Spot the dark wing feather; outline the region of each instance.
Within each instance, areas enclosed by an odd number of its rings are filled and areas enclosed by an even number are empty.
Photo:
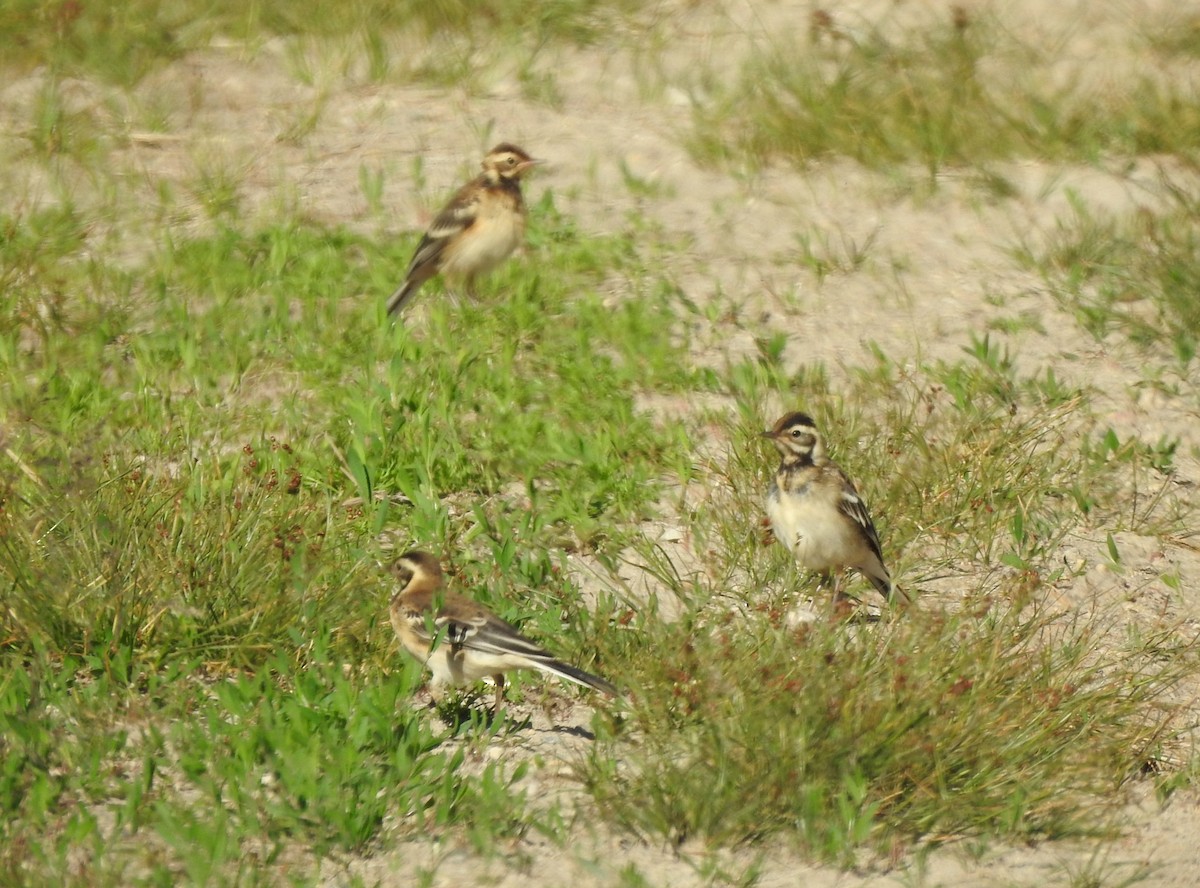
[[[446,642],[456,647],[497,656],[517,656],[560,676],[612,696],[618,695],[615,686],[604,679],[556,659],[551,653],[519,633],[516,628],[472,602],[461,600],[456,601],[458,613],[451,617],[442,611],[434,621],[435,631],[440,632],[444,629]]]
[[[546,650],[520,634],[514,627],[493,615],[482,624],[463,645],[468,648],[492,654],[521,656],[551,672],[580,684],[600,691],[611,696],[617,696],[617,688],[604,679],[559,660]]]
[[[523,636],[512,626],[494,615],[485,615],[478,619],[473,619],[468,623],[458,620],[451,620],[448,636],[452,642],[471,650],[498,655],[516,655],[535,660],[553,660],[552,654]],[[439,623],[444,621],[445,617],[439,617]]]
[[[477,218],[479,210],[480,182],[478,178],[462,188],[432,222],[419,243],[409,264],[404,282],[388,299],[387,314],[396,315],[412,297],[420,286],[439,271],[444,250],[454,237],[471,226]]]
[[[445,643],[475,651],[501,655],[515,654],[535,659],[553,658],[548,652],[520,634],[515,628],[472,600],[451,592],[443,592],[438,596],[430,595],[406,602],[404,617],[423,641],[430,642],[437,636]],[[435,607],[437,612],[433,619],[428,618]]]
[[[434,220],[418,245],[409,266],[407,278],[419,278],[423,281],[435,274],[439,267],[442,254],[449,241],[473,224],[478,215],[478,190],[460,193]]]
[[[429,608],[416,604],[405,608],[403,615],[418,638],[427,643],[437,638],[442,642],[458,646],[476,647],[473,640],[487,623],[487,615],[474,609],[456,608],[453,616],[442,611],[430,620]]]
[[[865,504],[851,481],[842,472],[841,476],[843,484],[839,499],[839,511],[861,528],[871,551],[877,560],[882,573],[877,575],[869,568],[860,566],[860,570],[882,595],[890,601],[895,589],[892,584],[884,562],[879,537]],[[902,597],[907,601],[908,597],[906,593],[901,592]]]
[[[604,679],[560,661],[543,648],[523,636],[512,626],[475,602],[453,593],[444,594],[437,616],[430,620],[428,616],[435,603],[433,595],[405,603],[402,615],[419,639],[426,644],[432,644],[435,638],[453,647],[503,657],[516,656],[550,672],[613,696],[617,694],[616,688]]]
[[[851,481],[843,475],[843,485],[839,500],[839,510],[862,528],[872,551],[882,564],[883,556],[878,534],[865,504]]]
[[[478,216],[481,190],[476,184],[471,185],[459,192],[431,223],[422,242],[453,237],[473,224]]]

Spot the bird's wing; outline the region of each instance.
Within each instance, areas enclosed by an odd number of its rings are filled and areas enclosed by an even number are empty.
[[[458,193],[433,221],[426,232],[426,236],[431,239],[439,239],[451,237],[468,228],[478,216],[482,190],[473,184]]]
[[[500,656],[514,656],[526,658],[532,661],[541,661],[553,659],[552,655],[539,645],[521,635],[515,628],[503,620],[480,607],[479,613],[468,622],[456,616],[439,615],[439,620],[448,619],[448,636],[452,642],[473,650]]]
[[[617,694],[616,688],[606,680],[557,659],[545,649],[519,633],[514,627],[474,601],[452,593],[443,599],[436,615],[431,620],[429,603],[405,606],[403,616],[410,628],[425,645],[431,645],[437,639],[456,648],[501,658],[525,661],[521,665],[553,673],[576,683],[594,688],[613,697]]]
[[[487,612],[487,619],[477,625],[477,629],[463,645],[467,649],[504,657],[517,657],[524,661],[526,666],[545,671],[581,685],[593,688],[611,696],[617,696],[617,688],[606,680],[562,661],[532,641],[522,636],[512,625]]]
[[[473,181],[459,191],[435,218],[421,239],[410,263],[408,274],[410,278],[422,267],[429,266],[434,270],[445,246],[457,235],[469,228],[478,218],[482,189],[478,181]]]
[[[403,615],[416,635],[427,643],[439,638],[445,643],[471,650],[500,655],[514,655],[538,659],[552,656],[542,648],[518,633],[516,629],[481,605],[457,594],[449,593],[443,597],[435,615],[431,619],[432,601],[411,603],[405,607]]]
[[[839,471],[842,483],[838,504],[839,511],[854,522],[862,531],[869,544],[872,551],[882,565],[883,557],[879,537],[865,503],[848,477]]]

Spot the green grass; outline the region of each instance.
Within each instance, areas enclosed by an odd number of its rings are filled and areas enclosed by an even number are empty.
[[[212,237],[180,241],[167,237],[147,267],[127,272],[77,258],[87,242],[79,220],[66,208],[6,221],[12,285],[7,289],[0,371],[11,393],[5,413],[20,420],[21,485],[10,492],[16,525],[7,556],[20,605],[7,616],[17,639],[52,632],[63,647],[75,649],[92,617],[51,621],[38,590],[56,589],[64,605],[93,597],[117,616],[130,644],[147,623],[173,645],[172,627],[201,622],[199,645],[220,644],[227,633],[243,638],[249,620],[268,645],[310,592],[321,602],[330,593],[312,562],[357,534],[398,521],[427,546],[446,551],[480,530],[470,504],[461,510],[450,496],[478,506],[491,524],[522,532],[525,546],[556,539],[591,549],[621,542],[620,524],[639,518],[654,499],[664,463],[687,471],[682,436],[633,412],[636,391],[676,391],[690,379],[665,290],[651,290],[611,311],[594,295],[580,294],[567,309],[566,294],[634,262],[626,242],[582,238],[546,198],[530,239],[535,254],[555,254],[559,273],[552,279],[510,268],[494,285],[513,293],[501,312],[481,303],[451,310],[432,286],[411,328],[382,324],[380,297],[343,298],[346,293],[384,293],[410,245],[381,250],[358,236],[286,224],[253,233],[228,227]],[[239,607],[237,591],[252,582],[292,602],[270,627]],[[206,614],[192,617],[189,596],[205,588]],[[510,478],[535,477],[507,507]],[[413,505],[397,513],[391,496],[402,495]],[[515,520],[503,517],[517,506],[528,513]],[[354,509],[339,504],[357,495],[363,503]],[[269,569],[247,576],[249,562]]]
[[[1200,243],[1193,222],[1200,203],[1187,187],[1164,181],[1169,206],[1161,213],[1138,211],[1119,215],[1093,210],[1077,197],[1073,200],[1071,217],[1060,220],[1042,243],[1025,242],[1016,250],[1019,258],[1040,273],[1057,302],[1075,315],[1082,327],[1099,340],[1118,331],[1139,346],[1166,346],[1185,367],[1195,358],[1200,340],[1200,304],[1195,297],[1200,281],[1200,260],[1196,259]]]
[[[900,562],[900,582],[905,583],[911,545],[920,544],[919,572],[906,579],[918,585],[927,577],[985,574],[998,566],[1059,576],[1051,558],[1066,534],[1100,525],[1160,532],[1180,525],[1186,504],[1160,503],[1156,509],[1130,512],[1121,487],[1129,475],[1144,481],[1166,467],[1163,454],[1138,442],[1095,442],[1087,436],[1089,391],[1064,385],[1050,369],[1026,376],[1016,370],[1015,356],[984,335],[964,346],[962,359],[903,368],[875,348],[872,362],[856,368],[854,384],[833,392],[827,374],[810,367],[788,374],[781,361],[764,358],[729,368],[729,390],[738,403],[739,422],[728,431],[735,444],[725,463],[705,467],[722,490],[737,492],[731,500],[714,493],[719,521],[700,522],[694,529],[702,550],[715,545],[714,571],[721,564],[724,578],[746,570],[754,587],[784,585],[792,567],[784,554],[763,563],[746,544],[746,531],[761,515],[761,496],[776,465],[756,436],[776,418],[764,406],[786,396],[785,404],[806,408],[830,436],[835,458],[856,478],[871,479],[871,500],[891,504],[887,511],[874,507],[876,523],[885,530],[885,555]]]
[[[536,41],[601,42],[612,21],[640,13],[625,3],[214,6],[201,26],[188,5],[12,7],[0,15],[13,72],[46,63],[51,73],[9,155],[38,161],[50,184],[18,183],[0,226],[0,883],[18,885],[311,884],[319,861],[391,853],[419,833],[484,854],[518,854],[532,832],[567,846],[588,830],[722,849],[779,847],[847,867],[966,837],[978,845],[1112,834],[1129,787],[1151,771],[1163,799],[1197,783],[1178,688],[1196,672],[1195,647],[1171,625],[1116,633],[1103,606],[1056,607],[1091,564],[1125,572],[1124,534],[1184,539],[1196,508],[1168,482],[1182,442],[1133,438],[1095,417],[1096,392],[1066,384],[1058,367],[1027,367],[995,331],[1041,333],[1040,315],[991,322],[948,360],[901,359],[876,347],[841,368],[789,364],[789,337],[744,318],[742,292],[695,303],[671,278],[696,257],[636,212],[612,235],[591,235],[550,190],[532,208],[527,252],[486,279],[479,301],[453,304],[435,281],[394,326],[382,312],[420,233],[401,238],[315,222],[283,194],[251,216],[243,179],[226,159],[203,158],[181,196],[148,176],[135,202],[107,152],[127,136],[105,108],[78,103],[67,79],[90,76],[125,86],[219,35],[247,43],[289,34],[289,64],[311,67],[306,40],[362,39],[373,78],[386,76],[394,33],[447,29],[470,44],[493,26]],[[1084,115],[1082,97],[1034,90],[1041,59],[983,19],[794,52],[764,56],[698,116],[700,157],[755,162],[848,155],[872,167],[917,162],[931,171],[1031,155],[1077,161],[1110,152],[1188,151],[1196,138],[1189,99],[1136,82]],[[414,544],[443,555],[452,580],[566,658],[630,689],[628,700],[596,703],[595,744],[580,753],[566,798],[527,791],[522,714],[541,705],[551,713],[583,692],[516,675],[510,717],[483,718],[475,690],[445,705],[451,724],[412,705],[421,670],[399,653],[385,614],[390,585],[377,563]],[[811,411],[871,506],[889,564],[918,607],[879,624],[788,626],[797,599],[821,593],[779,546],[758,545],[761,498],[776,459],[758,436],[782,406]],[[1192,198],[1178,187],[1166,212],[1126,219],[1079,208],[1042,247],[1015,251],[1090,333],[1124,332],[1153,373],[1194,358]],[[800,236],[797,258],[828,294],[877,263],[874,233],[860,243],[815,229]],[[579,594],[573,556],[644,569],[681,616],[669,624],[615,582],[592,603]],[[696,563],[684,568],[647,539],[645,521],[679,524]],[[753,359],[697,359],[699,350],[750,334],[758,346]],[[1028,78],[1005,88],[978,75],[997,59],[1029,63]],[[383,213],[383,167],[359,167],[370,216]],[[1132,580],[1184,594],[1180,572],[1167,565]],[[282,136],[301,145],[322,110],[323,97]],[[555,102],[555,83],[530,64],[524,88]],[[722,405],[659,416],[642,406],[655,400]],[[756,868],[729,875],[712,858],[704,879],[753,884]],[[622,170],[636,198],[671,198]],[[478,73],[467,51],[445,67]]]
[[[0,655],[17,684],[10,686],[10,782],[4,816],[10,873],[44,830],[34,881],[65,872],[68,848],[88,848],[88,881],[111,884],[184,878],[197,884],[232,878],[247,842],[262,850],[254,878],[267,878],[283,849],[359,851],[379,840],[385,817],[409,811],[388,834],[394,842],[424,818],[484,849],[537,823],[510,786],[520,769],[498,763],[471,777],[406,699],[420,670],[399,657],[386,620],[387,585],[376,565],[391,544],[459,554],[449,565],[478,597],[548,640],[573,627],[560,653],[589,666],[598,647],[575,589],[561,574],[561,550],[618,551],[652,509],[666,470],[689,473],[685,436],[632,409],[637,392],[677,392],[692,382],[669,291],[649,280],[628,239],[584,237],[547,195],[534,209],[529,263],[514,263],[490,280],[480,302],[455,307],[431,284],[401,325],[385,322],[382,302],[413,247],[286,220],[254,230],[227,219],[213,235],[185,238],[166,232],[142,264],[122,268],[104,258],[79,212],[67,205],[3,218],[0,356],[5,473],[0,491]],[[78,681],[123,701],[69,737],[51,726]],[[606,307],[596,289],[601,280],[627,280],[634,298]],[[61,757],[87,757],[80,786],[59,775]],[[97,811],[115,806],[137,821],[109,828]],[[117,769],[148,776],[115,784],[104,776]],[[148,688],[162,685],[171,704],[160,710]]]
[[[116,6],[70,1],[49,5],[31,0],[15,0],[0,10],[0,38],[10,49],[4,62],[10,70],[29,70],[44,63],[60,74],[97,76],[125,87],[132,86],[151,71],[194,50],[205,48],[216,37],[254,43],[273,35],[303,38],[354,37],[376,74],[388,70],[388,52],[381,37],[394,32],[415,32],[425,39],[457,33],[478,41],[515,42],[535,49],[550,40],[580,45],[598,42],[610,35],[614,24],[632,18],[641,6],[628,0],[551,0],[535,4],[501,0],[443,0],[437,2],[357,0],[339,4],[272,2],[247,5],[220,0],[202,4],[180,0],[137,0]]]
[[[947,168],[976,168],[992,179],[996,162],[1025,157],[1092,161],[1109,154],[1146,154],[1194,151],[1200,143],[1200,103],[1187,85],[1161,81],[1146,74],[1096,96],[1050,69],[1060,62],[1055,49],[1040,50],[1026,45],[987,17],[942,18],[903,30],[883,25],[834,23],[831,31],[820,27],[807,36],[793,32],[754,47],[735,78],[710,73],[701,77],[689,144],[699,161],[755,168],[777,161],[803,166],[840,155],[876,169],[915,164],[933,176]]]
[[[785,340],[763,341],[759,357],[717,369],[693,370],[685,333],[698,315],[647,263],[671,247],[582,234],[549,194],[534,207],[529,260],[512,262],[486,283],[480,302],[454,306],[432,284],[398,326],[384,322],[382,303],[412,247],[287,218],[257,228],[230,216],[203,237],[165,233],[138,265],[110,264],[70,205],[5,218],[0,375],[5,396],[0,635],[8,674],[4,827],[10,873],[37,843],[36,879],[62,878],[70,855],[84,854],[90,883],[269,881],[294,861],[394,845],[423,824],[489,853],[532,829],[560,840],[568,833],[556,808],[524,799],[520,765],[465,772],[460,745],[406,702],[420,672],[398,656],[385,619],[384,539],[446,553],[455,581],[573,661],[606,674],[634,693],[597,720],[598,740],[577,767],[603,822],[651,840],[698,838],[718,847],[783,839],[809,856],[851,866],[866,850],[889,854],[954,837],[1031,840],[1102,833],[1131,780],[1178,745],[1170,695],[1195,656],[1169,629],[1114,644],[1099,617],[1066,622],[1037,604],[1072,577],[1058,556],[1065,537],[1179,533],[1192,512],[1171,498],[1131,505],[1126,483],[1170,468],[1170,448],[1091,434],[1088,391],[1065,386],[1052,371],[1021,374],[1014,355],[987,337],[973,337],[956,360],[900,366],[878,349],[837,388],[822,366],[784,369]],[[757,437],[779,399],[810,410],[827,430],[835,457],[862,481],[898,580],[923,607],[875,627],[785,627],[797,594],[812,589],[779,546],[763,551],[753,535],[773,459]],[[683,605],[681,622],[668,625],[612,593],[588,609],[562,568],[564,552],[587,552],[614,564],[631,544]],[[683,513],[704,571],[680,577],[655,558],[637,526],[660,509],[667,481],[701,486],[707,501]],[[725,395],[736,409],[686,421],[655,421],[633,407],[637,393]],[[695,461],[694,428],[730,443],[726,455]],[[500,728],[470,721],[459,729],[478,743],[505,743]],[[598,294],[617,280],[629,297],[607,305]],[[514,701],[540,681],[524,677],[511,690]],[[87,729],[63,733],[58,711]]]
[[[1152,21],[1144,27],[1144,36],[1149,46],[1168,58],[1179,57],[1187,59],[1200,57],[1200,17],[1192,11],[1183,11],[1183,15],[1168,15],[1165,21]]]
[[[662,667],[647,669],[627,723],[601,737],[580,772],[605,814],[651,842],[699,840],[717,847],[782,839],[812,857],[852,867],[863,855],[981,835],[1017,841],[1094,836],[1113,830],[1114,797],[1155,758],[1171,733],[1168,715],[1146,719],[1146,709],[1178,681],[1181,669],[1150,667],[1180,644],[1116,651],[1101,645],[1102,626],[1055,627],[1028,599],[1022,607],[1003,600],[1018,590],[1018,581],[1001,590],[1004,599],[981,594],[966,598],[962,614],[910,614],[887,625],[856,631],[837,623],[790,632],[770,609],[746,616],[716,611],[667,632],[650,633]]]
[[[1051,375],[1021,376],[1007,352],[979,338],[960,360],[902,369],[881,354],[836,396],[818,375],[791,376],[763,361],[733,372],[742,419],[728,424],[732,450],[707,467],[706,504],[691,511],[688,529],[706,555],[702,570],[688,577],[658,574],[685,608],[678,625],[643,619],[617,659],[636,664],[636,688],[627,718],[611,723],[578,771],[605,814],[649,843],[698,840],[713,848],[784,841],[808,856],[846,866],[968,836],[1024,841],[1105,835],[1114,829],[1125,786],[1180,747],[1175,694],[1197,665],[1195,642],[1168,627],[1156,635],[1116,638],[1109,607],[1070,616],[1047,604],[1073,577],[1059,556],[1065,537],[1111,528],[1163,534],[1185,527],[1187,519],[1165,502],[1149,512],[1130,512],[1121,481],[1129,470],[1143,479],[1159,471],[1147,455],[1114,445],[1119,461],[1097,451],[1077,426],[1088,392],[1066,388]],[[778,544],[763,551],[754,538],[763,490],[776,461],[755,433],[775,419],[761,411],[774,391],[809,409],[827,430],[834,457],[862,482],[898,583],[922,605],[878,624],[851,626],[836,618],[793,629],[788,620],[800,594],[817,592]]]
[[[190,884],[220,884],[239,870],[257,884],[286,869],[280,853],[302,847],[311,860],[335,851],[361,851],[377,843],[385,829],[394,838],[419,828],[435,835],[465,822],[492,839],[519,834],[529,826],[521,792],[510,788],[522,771],[491,763],[475,779],[462,774],[463,751],[441,751],[443,741],[405,701],[417,674],[367,677],[327,658],[326,639],[293,632],[294,647],[304,652],[299,663],[290,650],[263,659],[258,672],[221,676],[182,654],[161,671],[138,670],[133,656],[35,657],[8,671],[0,692],[0,720],[5,766],[0,785],[4,840],[0,863],[8,884],[38,884],[69,871],[74,884],[160,884],[184,879]]]
[[[1173,498],[1130,506],[1127,482],[1170,469],[1171,447],[1090,435],[1087,391],[1064,385],[1051,370],[1022,375],[1014,355],[988,337],[973,337],[956,360],[901,367],[878,349],[837,389],[820,365],[785,371],[785,340],[763,342],[759,356],[718,370],[692,371],[685,331],[698,310],[646,268],[666,248],[583,235],[548,195],[535,207],[529,258],[497,272],[480,304],[451,305],[433,284],[399,325],[384,324],[382,301],[411,248],[294,220],[252,229],[229,217],[209,236],[166,235],[140,266],[122,270],[89,253],[89,231],[70,205],[5,219],[6,323],[0,343],[8,422],[0,574],[5,582],[4,655],[38,683],[10,685],[13,768],[7,793],[13,848],[50,829],[38,872],[58,873],[66,847],[90,846],[91,880],[116,884],[145,872],[205,882],[230,877],[247,846],[266,848],[254,879],[299,847],[352,852],[403,839],[419,814],[483,849],[539,826],[545,810],[523,808],[519,769],[460,776],[462,758],[404,702],[419,673],[410,665],[396,677],[378,535],[445,553],[457,582],[563,654],[633,690],[627,712],[606,715],[577,775],[608,822],[649,839],[743,846],[783,837],[810,856],[851,866],[866,849],[885,853],[962,836],[1027,840],[1102,833],[1127,784],[1177,742],[1168,695],[1194,665],[1194,652],[1169,630],[1115,644],[1099,618],[1066,623],[1037,604],[1072,576],[1058,555],[1067,536],[1123,533],[1178,534],[1191,513]],[[917,598],[944,601],[869,629],[824,623],[800,632],[784,625],[798,593],[812,589],[778,545],[763,552],[753,534],[773,459],[757,437],[781,397],[817,416],[839,461],[864,484],[899,583]],[[630,543],[684,607],[681,623],[667,625],[610,594],[590,612],[561,568],[563,552],[587,551],[612,564]],[[658,508],[666,480],[703,486],[709,504],[685,513],[704,574],[674,576],[635,529]],[[735,409],[708,418],[731,448],[697,465],[687,422],[655,422],[633,408],[635,393],[728,395]],[[123,700],[69,740],[52,729],[39,695],[55,700],[81,679]],[[63,781],[57,756],[89,758],[80,781]],[[623,280],[631,297],[605,306],[598,287]],[[96,806],[122,812],[106,830]],[[397,810],[415,813],[385,829]]]

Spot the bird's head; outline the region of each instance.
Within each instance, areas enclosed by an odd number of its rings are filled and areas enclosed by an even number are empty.
[[[412,549],[397,558],[390,567],[390,571],[402,587],[417,583],[425,582],[440,583],[442,576],[442,568],[437,558],[426,552]]]
[[[783,458],[785,462],[802,463],[822,459],[824,455],[824,447],[822,439],[811,416],[801,412],[792,412],[779,419],[772,429],[763,433],[763,437],[770,439]]]
[[[485,157],[482,164],[484,171],[490,175],[503,179],[519,180],[523,174],[533,167],[544,162],[533,158],[522,149],[512,143],[501,143],[490,150]]]

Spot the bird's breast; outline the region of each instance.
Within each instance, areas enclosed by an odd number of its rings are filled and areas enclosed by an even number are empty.
[[[800,564],[811,570],[825,570],[843,563],[846,552],[854,548],[855,541],[845,521],[829,503],[821,501],[815,496],[780,490],[777,486],[773,486],[766,501],[766,508],[775,537],[784,544]]]
[[[447,247],[442,268],[443,273],[453,276],[470,277],[487,272],[502,262],[516,250],[524,236],[524,217],[506,196],[495,200],[483,202],[476,220],[463,235]]]

